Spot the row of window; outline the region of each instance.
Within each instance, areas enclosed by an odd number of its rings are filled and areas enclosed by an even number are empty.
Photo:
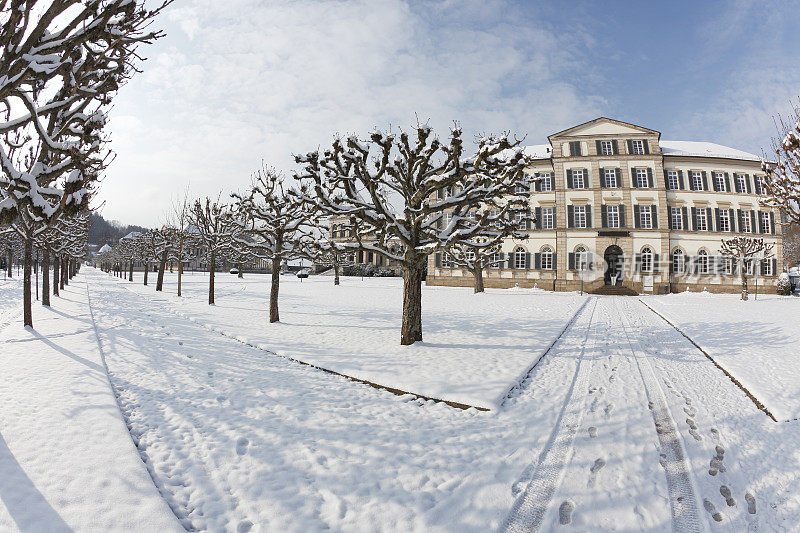
[[[609,156],[620,155],[618,140],[595,140],[596,154],[598,155]],[[641,139],[629,139],[625,141],[626,153],[630,155],[646,155],[650,153],[648,141]],[[578,157],[586,155],[583,149],[582,141],[572,141],[565,145],[564,156]]]
[[[763,177],[741,173],[734,173],[732,181],[728,172],[721,172],[715,171],[711,173],[711,187],[709,187],[709,179],[706,171],[687,171],[688,180],[684,179],[684,170],[667,170],[666,175],[666,184],[667,190],[713,191],[720,192],[764,195]],[[565,179],[566,189],[588,189],[592,188],[589,169],[567,169]],[[651,189],[655,187],[652,168],[646,167],[637,167],[630,170],[630,188]],[[618,188],[623,187],[621,168],[599,168],[600,188]],[[549,192],[554,191],[553,174],[544,172],[535,174],[539,179],[533,183],[535,192]],[[522,183],[517,186],[516,192],[523,194],[529,191],[529,184]]]
[[[672,254],[669,266],[671,273],[711,275],[736,275],[738,266],[736,259],[724,256],[712,256],[705,250],[700,250],[696,256],[689,257],[680,249],[676,249]],[[543,270],[555,270],[557,262],[557,255],[550,246],[545,246],[537,253],[533,253],[533,265],[531,265],[531,254],[521,246],[509,253],[507,259],[502,252],[493,255],[489,262],[489,268],[526,269]],[[659,273],[660,258],[649,246],[645,246],[635,257],[634,267],[637,272],[648,273]],[[568,254],[568,270],[573,271],[594,270],[590,252],[584,246],[578,246],[574,252]],[[776,271],[776,258],[746,260],[745,265],[747,274],[753,275],[758,264],[760,276],[773,276]],[[436,267],[453,268],[455,265],[448,253],[436,254]]]

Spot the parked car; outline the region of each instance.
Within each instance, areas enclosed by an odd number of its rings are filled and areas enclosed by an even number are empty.
[[[310,271],[306,269],[302,269],[298,271],[296,275],[299,278],[308,278],[310,273]]]
[[[238,275],[239,273],[239,269],[234,267],[235,268],[231,268],[229,271],[230,274],[234,274]]]

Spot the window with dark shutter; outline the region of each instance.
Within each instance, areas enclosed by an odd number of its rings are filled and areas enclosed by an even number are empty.
[[[621,204],[619,206],[619,210],[620,228],[625,228],[626,226],[625,211],[625,206]]]
[[[568,227],[573,229],[574,225],[574,206],[572,205],[568,205],[567,208]]]
[[[607,218],[607,207],[605,204],[601,204],[601,224],[602,228],[606,228],[608,227]]]
[[[581,141],[573,141],[569,143],[570,149],[570,155],[574,157],[583,155],[582,154],[581,145]]]

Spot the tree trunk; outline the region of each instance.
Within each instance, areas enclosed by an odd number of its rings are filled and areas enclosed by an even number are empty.
[[[410,345],[418,341],[422,341],[422,322],[421,317],[422,313],[421,288],[423,269],[420,264],[413,264],[409,266],[404,264],[403,271],[403,276],[404,280],[403,289],[403,311],[401,335],[401,345]]]
[[[744,260],[741,261],[741,266],[740,270],[741,274],[742,292],[741,299],[746,301],[748,298],[748,285],[746,269],[746,264]]]
[[[134,260],[132,259],[130,260],[129,273],[129,277],[128,281],[131,282],[133,281],[134,264]]]
[[[209,268],[209,298],[208,302],[210,306],[215,304],[215,295],[214,291],[215,289],[214,285],[215,265],[215,252],[211,251],[210,255]]]
[[[144,270],[143,281],[143,285],[146,286],[148,285],[149,261],[144,261]]]
[[[159,267],[157,280],[156,291],[163,291],[163,282],[165,273],[167,258],[167,250],[163,250],[162,257],[159,263]]]
[[[239,263],[238,268],[238,278],[243,278],[243,263]]]
[[[66,284],[67,273],[68,267],[68,260],[64,257],[62,257],[61,262],[61,266],[60,279],[59,281],[60,285],[60,289],[63,290]]]
[[[182,296],[182,276],[183,270],[182,261],[179,257],[177,268],[178,269],[177,296]]]
[[[474,278],[474,293],[480,293],[484,292],[484,282],[482,272],[482,265],[475,265],[473,272]]]
[[[61,267],[60,262],[60,258],[58,254],[54,254],[53,261],[53,294],[58,297],[59,293],[59,289],[60,269]]]
[[[279,322],[279,316],[278,301],[280,277],[280,259],[278,258],[272,260],[271,284],[270,301],[270,312],[269,323]]]
[[[50,259],[50,255],[46,248],[43,252],[41,269],[42,271],[42,305],[49,307],[50,305],[50,281],[49,277]]]
[[[340,285],[340,266],[337,260],[335,263],[334,261],[334,285]]]
[[[13,276],[13,271],[12,267],[13,259],[13,249],[10,247],[8,247],[7,252],[7,274],[8,278],[12,278]]]
[[[26,237],[24,240],[23,277],[23,296],[24,318],[24,326],[33,328],[32,309],[31,286],[32,260],[32,237]]]

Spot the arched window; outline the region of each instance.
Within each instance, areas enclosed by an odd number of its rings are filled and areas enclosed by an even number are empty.
[[[524,248],[520,246],[514,252],[514,259],[513,264],[515,269],[523,269],[527,268],[526,261],[526,252]]]
[[[672,255],[672,272],[680,274],[684,273],[685,269],[685,256],[684,252],[680,249],[676,249]]]
[[[551,248],[546,246],[540,251],[541,263],[541,269],[548,270],[552,270],[554,266],[553,263],[553,252]]]
[[[584,270],[588,270],[589,257],[587,249],[583,246],[579,246],[575,251],[575,266],[578,271]]]
[[[698,254],[698,272],[701,274],[709,274],[709,262],[708,253],[704,250],[700,250]]]
[[[642,249],[641,258],[641,272],[653,272],[653,253],[650,247],[646,247]]]

